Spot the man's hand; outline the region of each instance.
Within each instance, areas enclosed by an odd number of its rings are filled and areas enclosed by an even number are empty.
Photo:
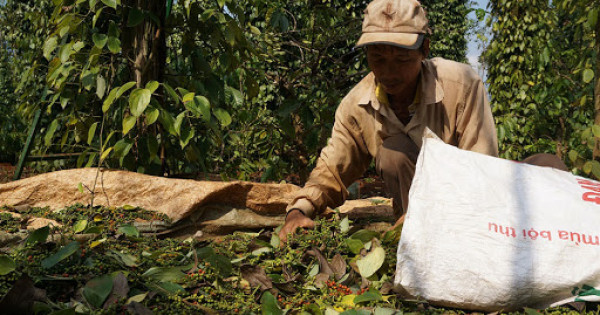
[[[313,220],[304,215],[303,211],[291,210],[287,216],[284,224],[278,235],[282,242],[286,242],[288,234],[294,234],[297,228],[314,228],[315,224]]]

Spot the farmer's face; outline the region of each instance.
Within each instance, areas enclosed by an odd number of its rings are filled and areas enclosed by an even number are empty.
[[[376,45],[371,45],[367,47],[367,59],[369,67],[373,71],[375,76],[384,89],[386,93],[393,95],[400,94],[406,86],[416,83],[421,69],[421,62],[425,57],[424,53],[419,49],[412,50],[389,45],[378,44]],[[427,39],[424,43],[426,54],[429,48]]]

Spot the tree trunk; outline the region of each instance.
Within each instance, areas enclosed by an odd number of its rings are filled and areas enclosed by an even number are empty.
[[[164,66],[166,62],[166,41],[164,29],[166,10],[166,0],[155,0],[151,1],[141,0],[128,0],[124,2],[126,7],[135,8],[145,13],[150,13],[157,17],[160,23],[147,17],[138,25],[134,27],[127,27],[127,21],[124,19],[122,30],[123,46],[125,54],[128,58],[131,71],[132,80],[136,82],[137,87],[144,87],[146,83],[153,80],[162,82],[164,75]],[[124,12],[125,16],[129,16],[129,12]]]
[[[125,9],[123,13],[124,18],[121,29],[121,33],[123,52],[127,59],[130,72],[130,80],[135,81],[138,88],[143,88],[150,81],[163,82],[165,72],[166,56],[166,38],[165,31],[166,9],[166,0],[124,0],[123,2]],[[141,11],[145,18],[136,27],[127,27],[128,21],[129,11],[136,9]],[[160,154],[162,163],[161,172],[164,175],[167,171],[167,167],[164,155],[164,144],[161,143]],[[164,105],[165,100],[163,96],[162,89],[159,87],[153,98],[158,100],[160,104]],[[160,132],[160,126],[155,125],[150,129],[142,132],[151,132],[155,138]],[[138,145],[136,137],[134,148],[137,162]],[[143,122],[143,119],[138,119],[138,125]],[[156,16],[156,19],[150,18],[150,15]]]

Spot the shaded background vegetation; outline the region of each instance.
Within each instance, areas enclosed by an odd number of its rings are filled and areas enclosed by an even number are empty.
[[[102,165],[152,174],[174,176],[194,176],[198,173],[217,173],[228,179],[279,180],[297,173],[301,182],[307,176],[330,133],[335,108],[346,92],[368,72],[363,52],[352,48],[360,33],[362,16],[367,1],[322,0],[282,1],[173,1],[101,0],[35,0],[21,1],[7,0],[0,8],[0,90],[3,109],[0,113],[0,159],[14,161],[24,140],[26,125],[38,108],[43,112],[40,134],[36,137],[34,153],[83,152],[79,159],[37,164],[46,169]],[[556,152],[581,174],[600,175],[600,163],[594,162],[594,146],[600,127],[594,127],[594,86],[597,70],[597,0],[526,1],[492,0],[487,12],[477,12],[487,18],[493,36],[483,59],[488,71],[488,82],[503,158],[520,159],[536,152]],[[444,1],[424,0],[433,30],[431,55],[465,62],[467,35],[473,23],[466,18],[471,6],[466,0]]]

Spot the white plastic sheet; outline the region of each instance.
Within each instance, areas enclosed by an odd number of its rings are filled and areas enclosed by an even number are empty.
[[[410,297],[424,299],[439,305],[486,311],[512,310],[524,307],[544,308],[577,300],[600,301],[600,267],[600,182],[589,180],[555,169],[524,164],[462,150],[433,138],[426,138],[418,158],[416,172],[409,196],[409,207],[399,243],[395,285]]]

